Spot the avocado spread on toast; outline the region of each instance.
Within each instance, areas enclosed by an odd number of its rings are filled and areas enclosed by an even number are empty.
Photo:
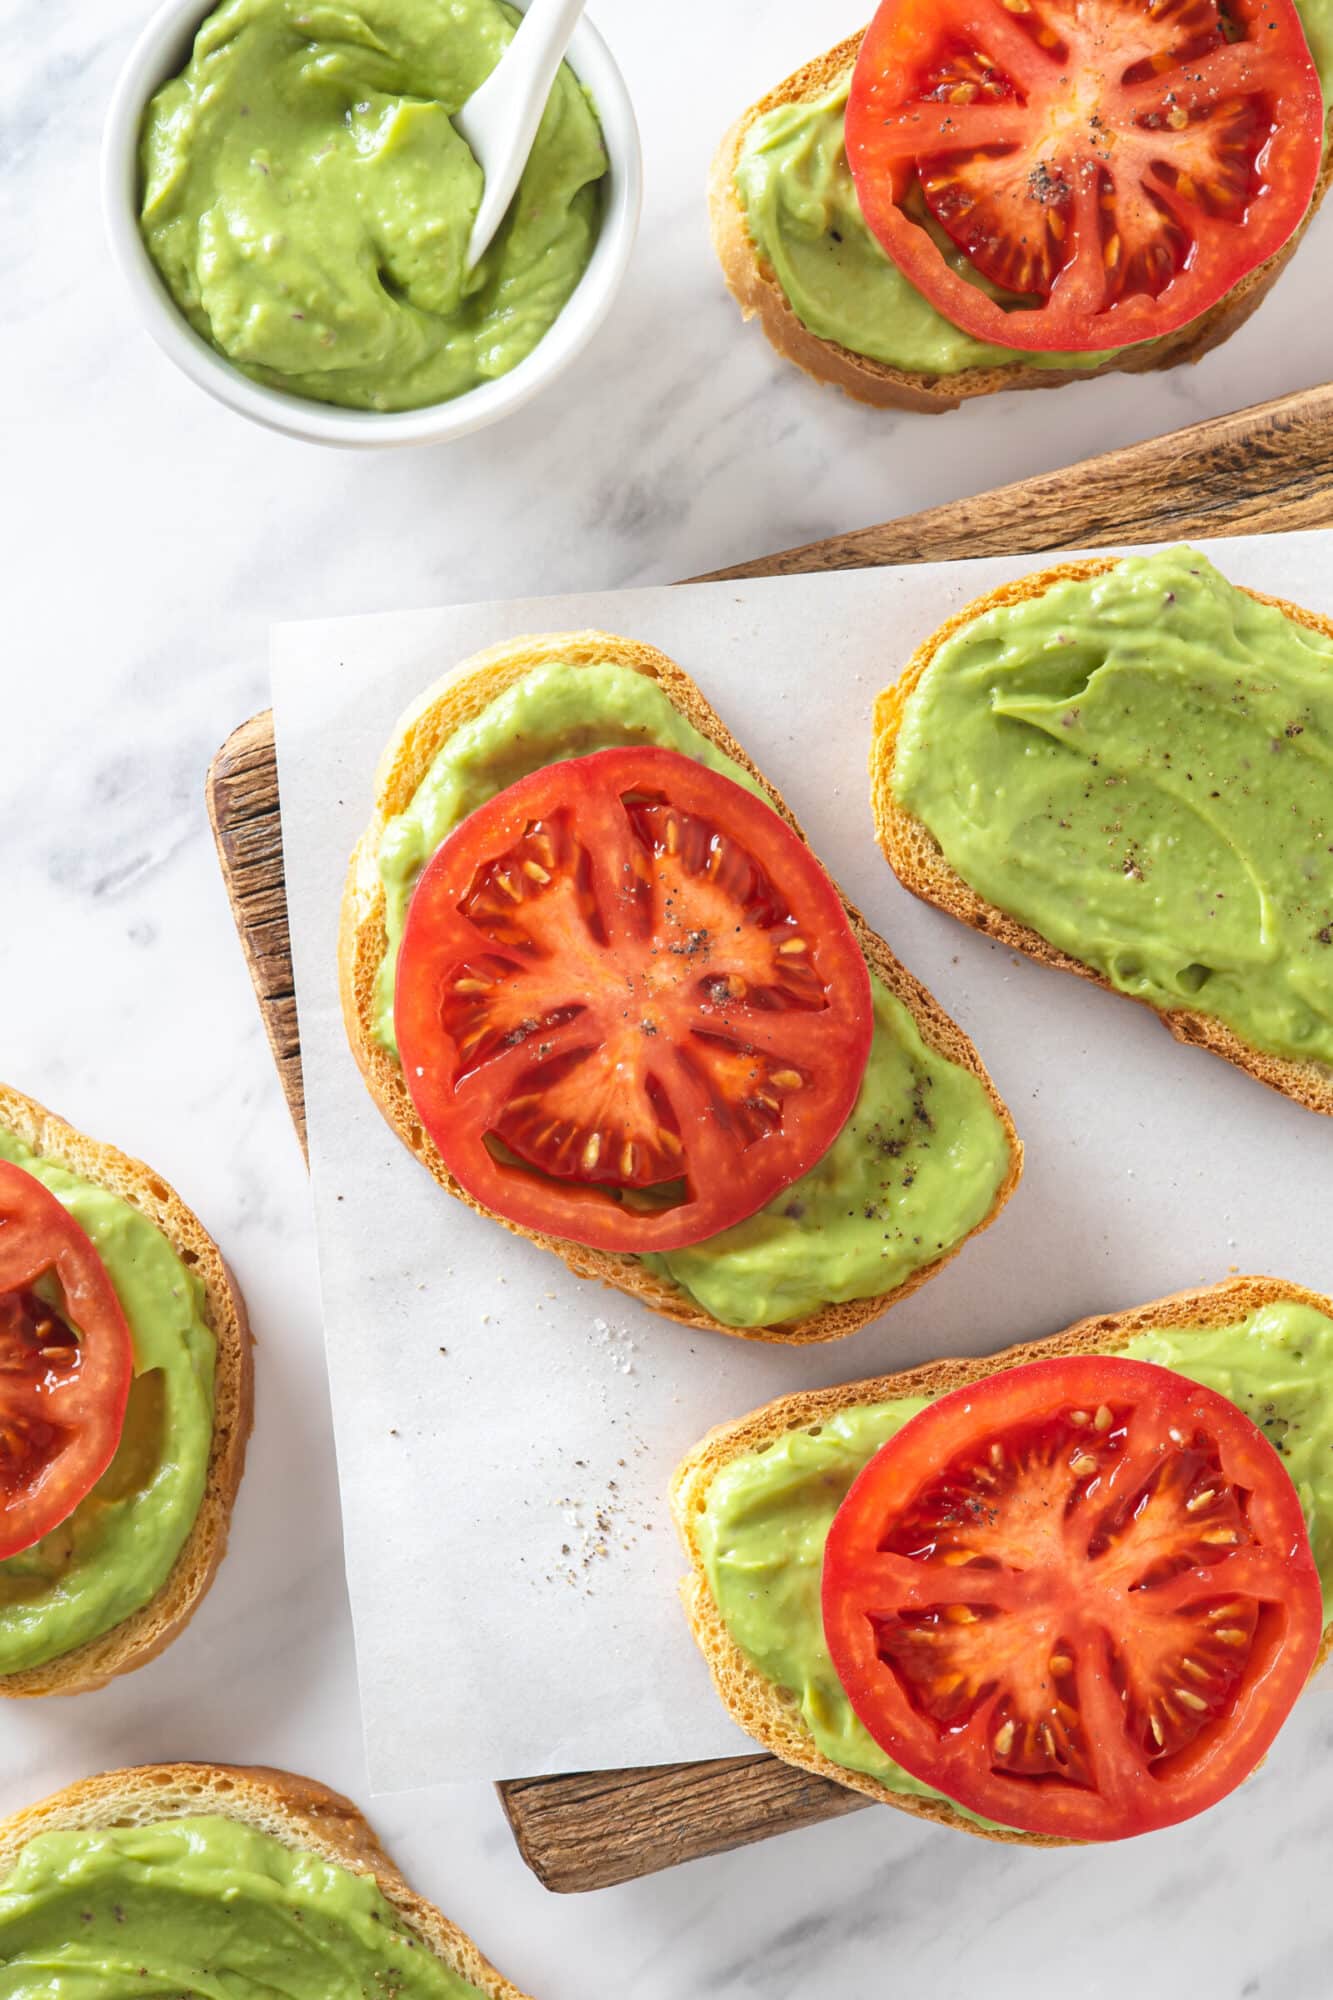
[[[730,1637],[765,1678],[793,1695],[817,1748],[838,1766],[871,1776],[893,1791],[927,1799],[942,1796],[906,1773],[883,1752],[854,1713],[832,1665],[824,1638],[820,1599],[824,1543],[835,1514],[861,1469],[930,1399],[920,1397],[850,1405],[812,1429],[795,1430],[722,1466],[708,1487],[697,1530],[708,1585]],[[1126,1356],[1167,1367],[1229,1398],[1259,1426],[1280,1454],[1299,1495],[1324,1591],[1326,1621],[1333,1622],[1333,1322],[1309,1305],[1281,1299],[1224,1328],[1162,1330],[1140,1335],[1120,1349]]]
[[[892,789],[897,802],[932,833],[950,866],[974,891],[1125,992],[1164,1010],[1187,1009],[1217,1018],[1254,1050],[1289,1059],[1333,1063],[1333,640],[1246,595],[1194,550],[1178,548],[1124,559],[1102,575],[1057,583],[1039,595],[991,609],[944,640],[907,700],[893,755]]]
[[[1006,1132],[978,1077],[925,1046],[911,1012],[874,978],[875,1035],[860,1095],[846,1127],[816,1166],[755,1216],[698,1245],[643,1261],[728,1326],[760,1326],[795,1319],[826,1305],[885,1293],[959,1242],[985,1218],[1008,1168]],[[761,787],[688,723],[651,679],[611,663],[574,667],[555,662],[532,670],[443,743],[408,807],[386,826],[379,849],[388,949],[379,974],[375,1033],[393,1051],[392,1003],[397,954],[412,888],[436,848],[468,813],[532,770],[562,759],[624,744],[653,743],[696,758],[762,797]]]
[[[84,2000],[125,2000],[126,1995],[225,1995],[230,2000],[359,2000],[467,2000],[480,1990],[446,1965],[407,1927],[373,1880],[222,1815],[200,1815],[157,1822],[40,1833],[25,1846],[0,1888],[0,2000],[50,2000],[54,1992]]]
[[[24,1168],[52,1192],[90,1237],[110,1276],[130,1329],[134,1353],[134,1378],[119,1447],[109,1469],[64,1522],[28,1549],[0,1562],[0,1675],[43,1665],[106,1633],[157,1596],[190,1534],[205,1492],[213,1431],[213,1390],[216,1342],[203,1317],[203,1286],[155,1224],[118,1195],[33,1152],[17,1135],[0,1126],[0,1158]],[[0,1972],[0,1997],[10,1993]]]
[[[935,378],[1015,364],[1063,371],[1096,370],[1113,354],[1021,351],[983,343],[955,326],[924,297],[885,252],[863,217],[844,150],[843,129],[851,70],[813,99],[781,104],[755,120],[744,137],[735,165],[734,184],[755,251],[772,271],[796,317],[816,336],[890,367]],[[1295,0],[1328,105],[1333,89],[1333,0]]]

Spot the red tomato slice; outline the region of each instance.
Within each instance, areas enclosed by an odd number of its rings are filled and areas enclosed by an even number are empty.
[[[513,1223],[608,1251],[653,1252],[697,1242],[752,1214],[820,1159],[849,1116],[864,1072],[873,1028],[869,971],[833,885],[807,846],[766,803],[687,756],[646,746],[605,751],[541,768],[469,815],[431,858],[410,902],[397,973],[395,1021],[404,1074],[419,1115],[451,1173],[474,1199]]]
[[[862,40],[846,115],[846,148],[862,212],[887,254],[946,319],[975,338],[1022,350],[1094,352],[1161,337],[1195,320],[1288,241],[1310,205],[1323,155],[1324,111],[1318,75],[1291,0],[992,0],[884,0]],[[996,300],[977,280],[1002,288]]]
[[[66,1519],[109,1467],[120,1440],[133,1371],[132,1340],[119,1300],[101,1259],[87,1234],[42,1182],[14,1164],[0,1161],[0,1560],[26,1549]],[[62,1300],[57,1309],[33,1288],[44,1275],[53,1278]]]
[[[1232,1403],[1168,1370],[1115,1357],[1088,1356],[1018,1365],[948,1395],[910,1421],[863,1470],[831,1525],[822,1571],[824,1624],[832,1659],[854,1709],[879,1744],[911,1774],[975,1813],[1023,1831],[1088,1840],[1114,1840],[1185,1820],[1230,1792],[1263,1757],[1314,1666],[1323,1630],[1322,1594],[1297,1493],[1273,1446]]]

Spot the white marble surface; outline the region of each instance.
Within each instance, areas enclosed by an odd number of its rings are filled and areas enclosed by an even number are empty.
[[[993,402],[946,419],[873,417],[804,382],[737,325],[708,255],[700,189],[712,141],[739,106],[861,18],[857,1],[596,6],[641,108],[649,186],[641,245],[618,311],[554,400],[448,452],[343,458],[250,430],[174,375],[132,321],[103,251],[96,202],[97,129],[116,69],[145,8],[136,0],[9,0],[0,13],[0,364],[7,390],[0,477],[4,593],[0,1069],[83,1125],[145,1155],[179,1185],[223,1243],[248,1294],[259,1339],[259,1420],[227,1565],[197,1622],[166,1658],[102,1695],[0,1716],[0,1809],[112,1762],[186,1755],[279,1761],[365,1795],[305,1181],[228,918],[202,808],[202,771],[216,743],[266,698],[265,631],[270,619],[669,579],[1061,463],[1328,375],[1328,215],[1257,320],[1197,370]],[[1317,1693],[1298,1713],[1242,1806],[1126,1850],[1053,1856],[989,1846],[874,1812],[588,1899],[550,1898],[522,1868],[488,1787],[379,1802],[374,1817],[404,1864],[540,2000],[918,1994],[1102,2000],[1121,1993],[1326,2000],[1333,1932],[1322,1851],[1333,1825],[1329,1697]]]

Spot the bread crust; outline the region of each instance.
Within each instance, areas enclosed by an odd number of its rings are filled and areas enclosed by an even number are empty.
[[[0,1122],[36,1151],[119,1196],[153,1223],[200,1278],[204,1289],[203,1316],[216,1341],[213,1430],[205,1493],[191,1531],[164,1585],[150,1601],[106,1633],[42,1665],[0,1676],[0,1697],[20,1698],[87,1693],[141,1666],[162,1652],[189,1622],[210,1587],[226,1549],[232,1509],[242,1475],[253,1410],[252,1342],[243,1299],[215,1243],[173,1189],[147,1165],[87,1136],[19,1091],[0,1083]]]
[[[115,1770],[77,1782],[0,1823],[0,1882],[8,1874],[22,1849],[38,1835],[54,1831],[100,1829],[116,1825],[149,1825],[168,1819],[196,1815],[222,1816],[268,1834],[290,1848],[313,1853],[352,1872],[370,1876],[410,1929],[440,1959],[492,2000],[528,1999],[488,1961],[464,1932],[413,1890],[381,1846],[370,1824],[351,1801],[312,1779],[268,1767],[175,1763]]]
[[[811,333],[793,310],[771,265],[763,259],[752,240],[735,184],[735,164],[747,133],[758,118],[783,105],[820,98],[854,65],[864,31],[859,31],[800,68],[741,115],[725,134],[711,166],[708,190],[711,233],[724,278],[745,319],[757,318],[772,347],[814,379],[834,385],[855,400],[876,407],[938,413],[956,409],[965,401],[1006,390],[1055,388],[1115,372],[1149,372],[1197,361],[1236,332],[1263,300],[1297,247],[1326,192],[1333,169],[1333,110],[1326,126],[1325,155],[1315,192],[1302,224],[1283,248],[1248,274],[1210,310],[1159,342],[1131,347],[1095,369],[1055,370],[1018,362],[939,375],[895,368]]]
[[[1056,565],[1000,587],[958,612],[916,650],[898,680],[877,698],[873,718],[870,763],[872,807],[877,841],[899,880],[915,895],[1008,947],[1020,950],[1040,963],[1069,972],[1150,1009],[1177,1041],[1203,1047],[1313,1112],[1333,1117],[1333,1067],[1266,1054],[1250,1046],[1233,1030],[1211,1016],[1186,1008],[1163,1010],[1141,996],[1122,994],[1104,975],[1049,943],[1036,931],[983,899],[954,871],[925,825],[901,807],[891,788],[897,743],[908,702],[942,645],[991,610],[1033,600],[1062,581],[1085,581],[1114,569],[1121,557],[1109,556]],[[1294,622],[1333,640],[1333,619],[1263,593],[1246,590],[1255,601],[1275,607]]]
[[[856,1383],[788,1395],[709,1432],[678,1467],[671,1483],[671,1513],[691,1569],[680,1587],[686,1615],[723,1703],[747,1733],[780,1758],[898,1810],[987,1839],[1036,1846],[1080,1845],[1063,1838],[980,1826],[944,1802],[895,1793],[876,1778],[841,1767],[818,1750],[794,1699],[764,1676],[729,1635],[708,1585],[698,1534],[698,1521],[713,1479],[725,1465],[786,1434],[824,1421],[849,1407],[926,1394],[940,1395],[1029,1361],[1089,1353],[1117,1353],[1138,1335],[1155,1330],[1211,1328],[1231,1324],[1275,1300],[1294,1300],[1333,1318],[1333,1300],[1283,1280],[1259,1276],[1238,1276],[1207,1287],[1180,1292],[1148,1304],[1086,1318],[1049,1337],[1009,1347],[990,1357],[946,1359]],[[1333,1645],[1333,1626],[1327,1625],[1313,1672],[1317,1672]]]
[[[560,1257],[576,1276],[601,1282],[638,1299],[669,1320],[742,1338],[799,1344],[840,1339],[880,1316],[888,1307],[915,1290],[962,1249],[961,1242],[884,1295],[833,1306],[776,1327],[738,1328],[724,1325],[629,1256],[605,1253],[522,1228],[482,1206],[457,1184],[419,1121],[398,1063],[373,1035],[375,979],[386,948],[385,899],[375,859],[386,822],[408,805],[442,742],[533,669],[554,660],[578,667],[609,661],[651,678],[696,729],[760,783],[770,803],[800,836],[805,837],[793,814],[678,664],[652,647],[599,631],[522,637],[472,657],[431,687],[401,719],[376,771],[374,814],[353,853],[342,902],[338,948],[340,994],[349,1041],[368,1088],[391,1128],[442,1187],[477,1211]],[[1021,1172],[1022,1148],[1007,1110],[969,1039],[843,897],[843,905],[867,960],[892,993],[912,1012],[926,1045],[978,1077],[1003,1123],[1010,1148],[1008,1171],[978,1231],[990,1225],[1015,1187]]]

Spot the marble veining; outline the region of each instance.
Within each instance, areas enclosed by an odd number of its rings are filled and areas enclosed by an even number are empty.
[[[660,582],[967,493],[1322,379],[1328,372],[1327,291],[1333,215],[1324,215],[1258,317],[1196,369],[995,400],[947,418],[873,415],[803,380],[737,321],[709,252],[702,191],[711,145],[741,106],[864,17],[856,0],[656,9],[602,0],[592,10],[623,65],[643,123],[649,194],[627,288],[606,328],[555,392],[499,429],[439,451],[344,457],[252,430],[178,377],[135,324],[102,244],[95,165],[102,110],[148,0],[12,0],[0,13],[0,359],[7,388],[0,511],[4,610],[0,1072],[93,1131],[147,1157],[179,1186],[223,1243],[246,1291],[259,1340],[259,1418],[227,1563],[194,1625],[164,1659],[98,1696],[0,1713],[0,1811],[111,1763],[192,1755],[289,1764],[365,1797],[306,1182],[232,931],[203,810],[202,771],[226,731],[266,701],[265,633],[272,620],[512,594]],[[1326,2000],[1333,1941],[1324,1859],[1333,1825],[1330,1695],[1313,1692],[1244,1796],[1203,1821],[1119,1850],[1050,1855],[983,1844],[876,1811],[585,1899],[549,1897],[521,1865],[489,1786],[379,1800],[374,1821],[406,1869],[538,2000],[820,2000],[891,1992],[947,2000],[984,1991],[999,2000],[1164,2000],[1194,1990],[1225,2000]]]

